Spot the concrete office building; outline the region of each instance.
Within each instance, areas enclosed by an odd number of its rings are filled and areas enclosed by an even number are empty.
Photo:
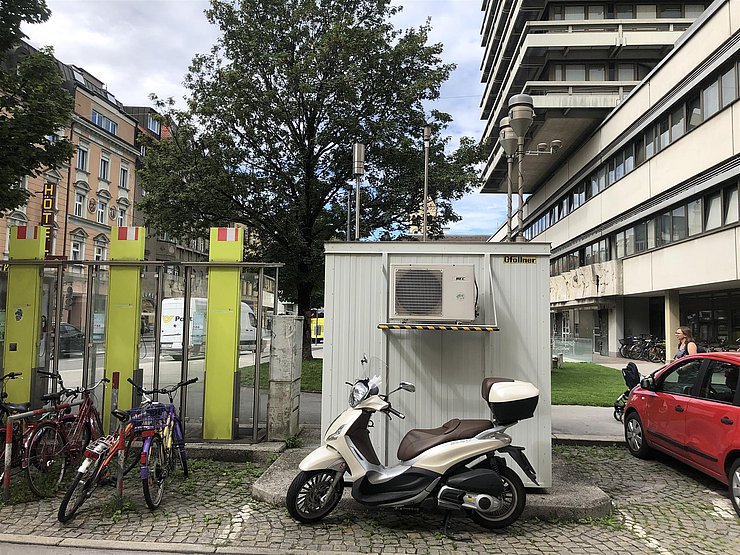
[[[484,138],[497,138],[500,118],[506,115],[508,98],[523,92],[533,96],[535,119],[527,135],[523,164],[526,199],[522,230],[518,229],[528,241],[551,242],[551,332],[554,338],[581,338],[602,354],[615,354],[623,336],[648,332],[667,339],[669,356],[675,348],[673,332],[679,324],[690,324],[701,341],[735,341],[740,335],[740,252],[738,192],[740,165],[738,82],[740,54],[740,0],[717,1],[712,4],[682,3],[622,4],[542,3],[523,0],[511,2],[485,2],[482,32],[485,55],[482,68],[487,87],[482,104],[486,127]],[[507,159],[497,141],[486,166],[484,193],[506,193]],[[494,241],[506,240],[505,225],[492,236]],[[564,146],[551,154],[549,144],[557,138]]]

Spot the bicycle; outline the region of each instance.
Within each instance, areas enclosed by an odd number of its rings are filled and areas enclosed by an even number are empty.
[[[57,492],[63,481],[68,464],[78,464],[85,449],[91,441],[102,435],[102,425],[90,393],[102,384],[111,381],[103,377],[93,387],[69,389],[65,388],[61,375],[38,370],[39,374],[58,380],[61,387],[59,392],[43,395],[42,400],[58,405],[64,396],[66,402],[73,402],[77,397],[82,396],[82,401],[76,415],[72,415],[69,408],[43,418],[35,428],[27,445],[25,467],[27,480],[32,491],[40,497],[49,497]]]
[[[4,441],[6,436],[8,421],[8,417],[14,414],[18,414],[29,410],[30,403],[17,404],[5,403],[4,401],[7,397],[7,393],[4,391],[5,381],[9,379],[15,379],[20,378],[23,374],[16,372],[11,372],[0,377],[0,419],[3,423],[0,432]],[[11,468],[17,468],[22,466],[24,450],[24,445],[27,434],[22,421],[17,420],[12,422],[12,445]],[[5,475],[5,459],[7,451],[4,448],[0,454],[0,483],[4,483]]]
[[[84,457],[60,505],[57,515],[59,521],[65,523],[72,519],[84,502],[90,497],[97,486],[108,481],[111,477],[110,464],[119,453],[123,453],[125,459],[130,449],[132,441],[135,436],[134,426],[131,422],[131,412],[115,409],[111,413],[118,421],[116,432],[110,435],[99,437],[84,450]]]
[[[163,498],[166,480],[178,461],[184,477],[189,476],[185,448],[185,439],[181,421],[173,401],[174,393],[179,389],[198,381],[198,377],[164,388],[147,390],[137,385],[129,378],[128,380],[144,398],[140,415],[133,417],[141,419],[143,443],[141,454],[141,475],[144,498],[150,509],[158,508]],[[149,396],[154,394],[166,394],[169,400],[167,404],[153,401]],[[177,462],[174,458],[177,453]]]

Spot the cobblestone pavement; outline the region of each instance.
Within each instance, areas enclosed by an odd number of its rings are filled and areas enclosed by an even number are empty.
[[[98,488],[71,523],[62,526],[55,518],[60,498],[45,501],[29,500],[19,477],[15,477],[14,503],[1,507],[2,533],[67,538],[179,543],[290,551],[341,551],[371,553],[561,553],[578,554],[615,553],[704,554],[709,553],[740,554],[740,524],[726,495],[726,487],[662,455],[650,462],[633,459],[624,448],[556,446],[553,464],[564,465],[573,481],[585,481],[598,485],[615,500],[615,512],[608,518],[577,522],[520,521],[500,534],[484,529],[461,517],[453,519],[451,529],[455,535],[470,537],[470,541],[451,540],[441,534],[441,517],[435,514],[382,511],[375,513],[333,513],[321,523],[313,526],[299,525],[289,517],[286,510],[253,501],[247,493],[262,469],[252,464],[220,463],[202,460],[191,461],[193,471],[189,479],[174,478],[158,511],[148,511],[135,476],[127,481],[123,505],[117,504],[113,488]]]

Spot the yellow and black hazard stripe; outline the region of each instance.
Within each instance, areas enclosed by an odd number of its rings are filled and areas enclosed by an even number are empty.
[[[377,327],[382,330],[423,330],[446,331],[469,331],[486,332],[499,331],[498,326],[482,325],[452,325],[430,324],[402,324],[380,323]]]

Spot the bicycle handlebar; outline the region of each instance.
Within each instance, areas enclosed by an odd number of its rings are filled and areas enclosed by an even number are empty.
[[[127,378],[127,381],[140,393],[147,395],[156,394],[154,393],[169,394],[173,393],[180,388],[189,385],[198,381],[198,377],[195,377],[172,386],[167,387],[158,389],[154,389],[148,390],[136,384],[131,378]]]
[[[18,372],[11,372],[0,377],[0,380],[11,379],[15,379],[19,377],[22,377],[22,373]]]

